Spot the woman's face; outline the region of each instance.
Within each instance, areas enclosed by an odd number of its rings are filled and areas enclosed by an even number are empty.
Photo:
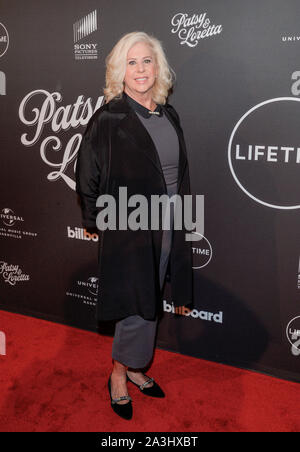
[[[157,67],[154,55],[148,44],[141,42],[134,45],[129,51],[127,55],[126,67],[126,71],[124,80],[125,84],[125,91],[128,95],[135,96],[139,96],[146,93],[151,92],[156,80]]]

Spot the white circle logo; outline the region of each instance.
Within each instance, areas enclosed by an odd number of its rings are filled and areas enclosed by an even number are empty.
[[[0,57],[2,57],[6,52],[8,48],[9,44],[9,37],[8,32],[5,26],[1,23],[0,24]]]
[[[286,335],[289,342],[293,347],[296,347],[300,342],[300,316],[294,318],[288,323],[286,331]]]
[[[270,208],[286,210],[300,209],[300,186],[299,181],[300,159],[300,129],[299,125],[300,111],[300,98],[285,97],[272,99],[261,103],[248,111],[237,123],[231,135],[228,148],[228,156],[229,166],[233,177],[240,189],[255,201]]]
[[[193,269],[200,269],[206,267],[210,262],[212,258],[213,250],[212,252],[212,247],[210,243],[206,237],[197,232],[192,232],[195,234],[199,235],[203,238],[199,241],[192,242],[193,260]],[[199,243],[199,245],[195,245]]]

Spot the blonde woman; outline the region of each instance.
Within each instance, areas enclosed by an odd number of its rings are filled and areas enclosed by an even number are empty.
[[[151,195],[190,194],[189,170],[184,139],[178,115],[173,107],[166,102],[174,81],[174,74],[168,63],[160,40],[143,32],[134,32],[125,35],[118,41],[106,59],[106,85],[104,92],[106,102],[92,117],[85,132],[79,152],[76,170],[77,192],[81,199],[83,226],[87,228],[95,228],[100,210],[96,205],[98,197],[103,194],[113,195],[118,213],[121,202],[120,187],[126,187],[127,197],[138,194],[143,195],[151,205]],[[132,397],[128,394],[127,382],[133,383],[144,394],[151,397],[165,397],[164,392],[154,380],[143,372],[153,357],[157,329],[158,315],[161,310],[163,289],[168,268],[170,280],[172,301],[175,307],[192,303],[192,251],[190,243],[185,241],[185,229],[173,229],[174,212],[171,208],[171,227],[167,229],[142,228],[135,230],[122,227],[109,227],[99,232],[99,283],[97,317],[100,321],[115,320],[116,324],[112,348],[113,367],[108,382],[111,407],[117,414],[125,419],[132,419]],[[128,215],[133,210],[128,207]]]

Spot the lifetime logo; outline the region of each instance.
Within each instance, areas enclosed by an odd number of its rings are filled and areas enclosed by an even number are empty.
[[[6,336],[4,332],[0,331],[0,355],[6,355]]]
[[[177,314],[189,317],[190,316],[194,318],[198,318],[202,320],[223,324],[223,312],[215,313],[215,314],[210,312],[204,311],[199,311],[195,309],[191,310],[188,308],[184,306],[175,308],[173,302],[172,305],[168,303],[165,299],[163,302],[163,308],[164,312],[168,312],[170,313]]]
[[[86,229],[75,227],[75,229],[72,229],[72,228],[68,226],[67,231],[68,238],[81,240],[88,241],[98,242],[99,240],[99,235],[96,233],[90,233],[86,231]]]

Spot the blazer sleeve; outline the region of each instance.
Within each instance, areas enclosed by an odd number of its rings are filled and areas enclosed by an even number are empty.
[[[99,135],[99,122],[98,118],[92,117],[84,133],[78,153],[75,175],[76,183],[76,191],[80,198],[82,213],[82,223],[85,228],[92,229],[96,228],[96,219],[98,211],[96,206],[96,202],[99,195],[100,179],[100,171],[101,171],[99,159],[100,136]]]

